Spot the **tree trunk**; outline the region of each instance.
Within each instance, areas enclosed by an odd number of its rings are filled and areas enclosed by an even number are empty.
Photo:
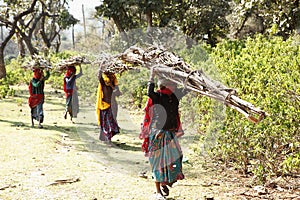
[[[48,48],[52,47],[51,46],[51,43],[46,34],[45,29],[45,16],[43,16],[41,20],[41,26],[39,32],[41,35],[43,40],[47,47]]]
[[[86,22],[84,9],[84,5],[82,3],[82,10],[83,20],[84,34],[85,40],[87,36],[86,29]]]
[[[4,57],[4,49],[1,45],[0,50],[0,79],[2,79],[6,77],[6,71]]]
[[[123,28],[118,16],[113,16],[114,23],[116,24],[117,28],[120,33],[122,40],[127,41],[127,35],[124,29],[125,28]]]
[[[59,51],[61,43],[61,39],[59,33],[58,35],[58,40],[56,41],[55,52],[58,53],[59,53]]]
[[[73,51],[75,48],[75,40],[74,27],[74,23],[72,26],[72,39]]]
[[[26,53],[25,52],[25,46],[22,39],[19,34],[20,33],[16,33],[17,40],[19,49],[19,57],[20,55],[23,59],[24,58]]]
[[[7,36],[2,42],[0,46],[0,79],[5,78],[6,76],[6,72],[4,56],[4,51],[7,44],[13,36],[15,32],[15,28],[13,27]]]
[[[27,47],[29,51],[31,56],[38,54],[38,50],[32,45],[31,38],[27,36],[26,37],[24,33],[22,36],[24,37],[22,37],[24,41],[25,42]]]
[[[147,26],[147,33],[151,32],[152,28],[152,14],[151,10],[148,9],[145,14],[146,14]]]

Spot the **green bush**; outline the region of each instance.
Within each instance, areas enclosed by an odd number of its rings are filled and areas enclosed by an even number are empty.
[[[146,95],[147,91],[147,82],[149,78],[149,74],[148,70],[141,67],[141,69],[134,71],[129,71],[124,73],[118,78],[119,80],[119,88],[122,94],[119,98],[119,102],[124,106],[133,109],[139,108],[143,108],[145,105],[148,98]]]
[[[185,126],[191,126],[201,135],[201,146],[210,151],[213,159],[222,159],[228,166],[233,166],[243,173],[252,173],[256,175],[258,181],[263,182],[272,176],[299,172],[299,151],[300,147],[299,130],[300,109],[299,105],[300,97],[299,77],[300,73],[298,61],[300,55],[299,48],[292,39],[284,41],[279,37],[266,38],[259,35],[252,39],[233,41],[226,40],[220,43],[214,48],[199,45],[189,49],[182,49],[179,53],[184,60],[194,69],[201,69],[212,78],[219,81],[230,88],[236,89],[239,97],[266,111],[268,115],[265,119],[256,125],[246,119],[243,115],[232,109],[224,106],[220,103],[206,97],[191,93],[181,101],[180,109]],[[146,85],[148,74],[147,70],[139,74],[127,73],[120,78],[120,87],[123,93],[123,98],[136,108],[143,106],[146,99]]]
[[[281,175],[300,168],[300,166],[292,163],[298,163],[295,151],[286,156],[286,151],[291,151],[291,146],[299,150],[299,132],[300,106],[299,102],[300,88],[300,83],[299,81],[300,73],[298,61],[300,54],[299,47],[293,44],[293,40],[291,39],[284,41],[279,37],[266,38],[259,35],[257,37],[243,41],[225,41],[217,45],[217,47],[212,49],[212,56],[216,65],[222,73],[222,79],[226,84],[232,88],[236,88],[240,97],[245,100],[266,111],[268,114],[267,118],[256,125],[248,121],[235,111],[230,109],[226,110],[226,118],[223,122],[223,128],[219,133],[218,142],[213,151],[227,163],[234,163],[243,173],[252,172],[256,174],[260,181],[264,181],[269,177],[275,175]]]

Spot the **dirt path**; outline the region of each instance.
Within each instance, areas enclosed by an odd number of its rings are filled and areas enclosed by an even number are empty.
[[[56,92],[49,89],[44,107],[45,113],[44,129],[30,128],[30,113],[27,103],[27,90],[20,90],[17,97],[0,100],[0,200],[7,200],[36,200],[62,200],[84,200],[146,200],[153,199],[154,190],[154,184],[149,171],[149,164],[140,149],[141,142],[138,138],[140,119],[139,115],[135,115],[126,110],[120,110],[118,120],[122,132],[113,138],[113,146],[109,147],[98,140],[99,133],[94,112],[94,105],[81,105],[81,110],[75,123],[63,118],[64,98],[61,92]],[[188,144],[191,140],[191,134],[187,133],[180,141],[184,150],[185,160],[183,167],[186,179],[176,183],[172,189],[168,200],[200,200],[210,197],[217,199],[283,199],[281,198],[273,198],[271,194],[257,195],[252,189],[247,186],[249,179],[244,179],[236,174],[223,173],[222,170],[217,171],[213,168],[208,168],[201,156],[192,163],[188,161],[189,152]],[[298,194],[290,192],[284,194],[291,197],[286,199],[296,199]],[[148,179],[139,177],[139,172],[146,172]]]
[[[131,114],[124,110],[120,110],[118,119],[121,129],[121,133],[113,138],[113,146],[109,147],[98,140],[99,133],[94,112],[94,105],[82,105],[78,118],[74,120],[75,124],[68,120],[63,119],[64,99],[62,94],[51,91],[47,96],[44,106],[45,116],[44,129],[30,128],[30,113],[27,103],[27,93],[25,89],[17,97],[6,99],[0,101],[0,128],[0,150],[1,161],[0,174],[0,199],[6,200],[13,199],[117,199],[152,199],[154,192],[154,184],[150,177],[149,164],[140,149],[141,142],[138,138],[139,128],[139,122],[135,122]],[[201,183],[194,177],[179,182],[172,190],[169,199],[202,199]],[[146,172],[148,179],[139,177],[139,172]]]

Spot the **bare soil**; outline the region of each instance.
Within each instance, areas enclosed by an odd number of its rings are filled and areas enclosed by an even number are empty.
[[[80,113],[73,123],[68,117],[66,121],[63,117],[65,99],[62,92],[48,88],[44,106],[45,120],[43,129],[32,128],[30,122],[30,110],[27,104],[28,93],[24,88],[17,88],[17,97],[0,100],[0,195],[0,200],[31,199],[73,199],[100,200],[104,199],[125,200],[144,200],[153,199],[155,188],[149,169],[149,164],[140,149],[141,142],[138,137],[141,119],[140,110],[136,113],[120,108],[118,120],[122,132],[114,137],[112,146],[108,146],[98,140],[99,130],[96,121],[94,105],[81,101]],[[251,177],[244,176],[233,170],[225,170],[217,163],[213,163],[202,156],[193,155],[190,146],[189,132],[181,140],[185,156],[183,166],[186,179],[177,182],[171,190],[168,200],[226,199],[300,199],[300,193],[299,188],[288,188],[278,184],[274,187],[264,187],[258,188],[253,186]],[[141,173],[145,173],[146,177],[140,177]]]

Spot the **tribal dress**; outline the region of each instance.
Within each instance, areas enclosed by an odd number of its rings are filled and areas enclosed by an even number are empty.
[[[66,73],[64,76],[64,89],[66,97],[66,106],[65,110],[66,114],[68,112],[71,117],[72,118],[76,118],[79,111],[79,104],[77,88],[76,83],[76,79],[82,76],[82,68],[80,68],[80,72],[77,74],[72,76],[72,74],[75,74],[76,72],[76,68],[73,66],[72,66],[68,68]]]
[[[44,90],[45,80],[49,79],[50,73],[49,71],[46,72],[46,76],[41,80],[40,80],[42,76],[43,71],[39,69],[35,69],[34,71],[34,75],[29,85],[29,91],[30,95],[28,101],[29,106],[31,109],[31,114],[32,118],[42,123],[44,119],[43,105],[44,103]]]
[[[102,141],[111,141],[112,137],[118,133],[119,133],[119,127],[115,118],[113,114],[112,105],[112,95],[113,91],[117,86],[118,82],[114,74],[107,74],[100,72],[99,72],[98,76],[99,82],[97,94],[96,112],[98,121],[98,125],[100,126],[100,134],[99,139]]]
[[[181,148],[178,141],[178,136],[180,136],[184,133],[181,128],[181,124],[179,119],[179,115],[178,111],[179,101],[185,94],[185,92],[177,90],[176,94],[166,88],[158,91],[159,92],[154,92],[154,83],[148,83],[148,95],[152,102],[151,103],[152,107],[151,112],[147,150],[152,171],[152,175],[155,181],[159,182],[163,185],[168,185],[180,180],[184,179],[184,175],[182,171],[182,160],[183,156]],[[177,135],[178,132],[182,132],[180,135]]]

